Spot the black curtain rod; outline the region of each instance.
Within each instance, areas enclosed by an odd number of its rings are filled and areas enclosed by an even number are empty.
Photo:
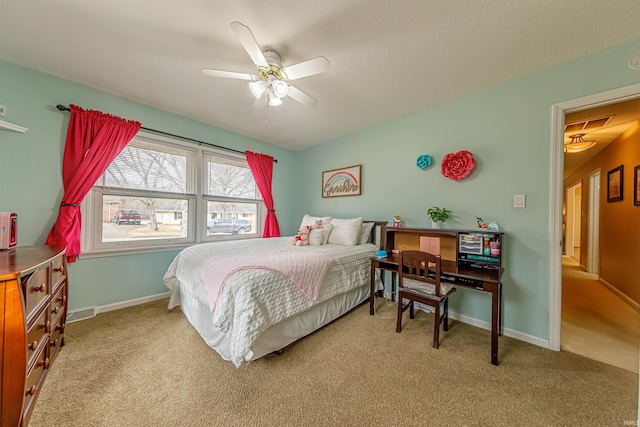
[[[174,137],[193,142],[197,143],[200,145],[204,145],[212,147],[241,154],[247,154],[241,151],[229,148],[190,138],[170,133],[149,128],[141,126],[140,129],[168,136]],[[60,104],[55,107],[60,111],[70,111],[70,108]],[[274,158],[273,162],[277,162],[277,159]]]

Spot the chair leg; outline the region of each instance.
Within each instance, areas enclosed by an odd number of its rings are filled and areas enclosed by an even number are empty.
[[[414,307],[414,301],[412,300],[410,300],[410,319],[414,319],[415,318]]]
[[[402,295],[400,292],[398,296],[397,307],[398,305],[397,313],[396,332],[399,333],[401,332],[401,328],[403,309],[402,304],[403,306],[403,300]]]
[[[439,340],[440,318],[440,304],[438,303],[435,307],[434,329],[433,343],[433,347],[437,349],[438,349],[439,345]]]
[[[448,331],[449,330],[448,321],[448,297],[444,302],[444,312],[443,325],[443,329],[444,331]]]

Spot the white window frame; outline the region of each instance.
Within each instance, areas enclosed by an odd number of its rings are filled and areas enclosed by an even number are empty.
[[[241,154],[236,154],[163,136],[140,131],[132,141],[141,141],[150,145],[174,146],[178,149],[193,152],[192,164],[187,166],[187,193],[170,193],[103,187],[96,184],[81,203],[81,212],[83,219],[81,235],[81,258],[89,258],[153,252],[181,249],[202,242],[251,239],[261,237],[266,213],[266,208],[257,187],[255,200],[220,198],[203,194],[206,184],[205,154],[213,155],[219,158],[227,158],[235,162],[246,163],[246,157]],[[115,195],[183,199],[188,201],[188,217],[187,236],[135,241],[102,242],[103,195]],[[255,202],[257,205],[255,234],[207,236],[207,202],[216,199],[223,201]]]

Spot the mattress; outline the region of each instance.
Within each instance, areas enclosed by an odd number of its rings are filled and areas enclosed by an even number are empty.
[[[165,274],[164,282],[171,292],[169,304],[170,309],[180,305],[185,315],[209,346],[215,349],[224,359],[232,361],[236,366],[282,348],[345,313],[367,298],[369,293],[370,259],[376,254],[377,248],[373,243],[355,246],[329,245],[300,247],[291,245],[291,237],[207,243],[189,247],[178,254]],[[249,269],[238,271],[229,276],[220,296],[218,304],[213,312],[209,310],[203,284],[197,272],[210,258],[231,255],[244,254],[250,258],[252,254],[286,252],[320,253],[333,260],[315,301],[306,298],[283,275],[264,269]]]

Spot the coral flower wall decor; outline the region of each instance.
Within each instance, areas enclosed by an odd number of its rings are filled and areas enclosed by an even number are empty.
[[[445,155],[442,161],[441,170],[442,175],[456,181],[458,181],[469,175],[475,166],[475,162],[470,151],[462,150],[455,153],[449,153]]]

